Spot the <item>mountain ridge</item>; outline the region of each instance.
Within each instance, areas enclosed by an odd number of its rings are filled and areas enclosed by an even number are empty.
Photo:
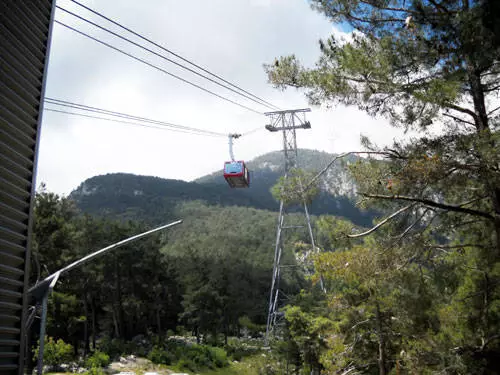
[[[270,194],[270,189],[283,173],[282,152],[275,151],[260,156],[247,162],[251,173],[251,187],[247,189],[230,189],[224,179],[221,172],[214,172],[190,182],[179,180],[122,173],[113,173],[92,177],[82,182],[69,196],[84,213],[102,215],[112,215],[127,219],[132,218],[155,222],[175,216],[175,206],[181,202],[190,201],[202,201],[209,205],[228,206],[243,206],[272,211],[279,211],[279,204]],[[369,225],[373,218],[373,213],[360,210],[355,204],[354,199],[356,187],[344,165],[339,163],[328,170],[320,184],[320,194],[311,204],[310,211],[314,216],[327,214],[344,217],[360,225]],[[335,155],[319,151],[299,149],[298,154],[298,166],[317,171],[322,169]],[[358,157],[350,157],[345,163],[354,162]]]

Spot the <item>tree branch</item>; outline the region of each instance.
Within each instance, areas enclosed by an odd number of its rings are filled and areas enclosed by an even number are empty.
[[[484,246],[479,244],[461,244],[459,245],[427,245],[426,247],[430,248],[443,249],[452,249],[468,247],[473,247],[484,248]]]
[[[429,2],[435,6],[437,8],[449,14],[451,13],[449,9],[446,8],[446,7],[434,0],[429,0]]]
[[[455,120],[456,121],[464,123],[470,125],[475,126],[475,124],[466,120],[464,120],[458,117],[445,113],[443,113],[443,115],[451,118]]]
[[[359,193],[361,195],[365,197],[370,198],[390,200],[398,200],[416,202],[421,203],[428,206],[450,211],[462,213],[483,217],[489,220],[494,221],[494,216],[486,212],[470,209],[463,207],[462,208],[463,204],[457,205],[451,205],[449,204],[436,202],[428,199],[422,198],[393,195],[392,196],[375,194]]]
[[[339,14],[341,14],[345,17],[349,19],[351,22],[354,21],[370,24],[373,23],[384,23],[389,22],[404,23],[405,19],[393,18],[386,18],[372,19],[360,18],[344,12],[339,12]]]
[[[390,220],[396,216],[409,209],[416,205],[416,202],[406,206],[395,212],[385,219],[367,231],[358,234],[352,235],[347,235],[347,237],[352,238],[357,238],[368,235],[369,234],[373,232],[385,224]]]
[[[496,111],[500,109],[500,106],[496,107],[496,108],[492,110],[487,113],[487,116],[489,116],[495,112]]]
[[[307,183],[303,189],[303,191],[307,191],[315,181],[325,173],[337,160],[353,154],[363,154],[370,155],[375,154],[380,155],[384,155],[388,157],[393,156],[391,152],[385,151],[380,152],[372,151],[361,152],[357,151],[352,151],[354,152],[347,152],[340,155],[336,156],[318,173]]]
[[[380,10],[384,10],[396,12],[402,12],[410,14],[418,14],[418,12],[417,11],[413,11],[407,8],[401,8],[387,7],[383,7],[375,5],[372,2],[364,0],[360,0],[361,3],[374,7]]]
[[[496,90],[500,89],[500,85],[497,85],[492,87],[486,88],[485,88],[482,90],[486,93],[488,93],[494,91],[498,91]]]
[[[428,211],[433,209],[428,208],[410,225],[391,243],[388,247],[379,253],[379,255],[381,255],[385,253],[391,249],[409,233],[414,226],[418,224],[427,213]]]
[[[445,105],[445,106],[453,110],[467,114],[474,118],[476,121],[477,117],[476,113],[469,109],[461,107],[451,103],[449,103]]]
[[[371,318],[368,318],[368,319],[361,321],[355,324],[350,328],[351,330],[356,328],[358,326],[362,324],[370,322],[370,321],[374,319]]]

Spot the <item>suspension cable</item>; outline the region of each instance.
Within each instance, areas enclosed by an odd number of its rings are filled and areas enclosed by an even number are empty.
[[[46,98],[45,103],[97,114],[97,115],[101,115],[101,117],[94,115],[83,114],[75,112],[70,112],[52,108],[46,109],[53,112],[68,113],[66,114],[79,115],[86,117],[95,118],[103,120],[108,120],[118,122],[123,122],[131,124],[142,125],[149,127],[164,128],[168,128],[171,130],[177,130],[183,132],[193,133],[210,136],[221,137],[226,137],[227,135],[222,133],[181,125],[151,119],[103,109],[65,101],[61,101],[56,99]],[[136,121],[134,123],[118,120],[116,118],[130,120]],[[102,116],[103,115],[111,116],[115,118],[111,119]],[[145,123],[147,124],[139,124],[141,123]]]
[[[105,27],[91,21],[79,15],[59,6],[55,7],[79,19],[100,29],[125,41],[140,48],[177,66],[188,71],[209,81],[220,86],[229,90],[235,93],[260,105],[262,105],[270,109],[275,109],[275,107],[273,106],[259,101],[246,94],[236,90],[194,70],[165,56],[154,51],[119,34]]]
[[[137,57],[130,53],[126,52],[121,49],[88,34],[64,23],[58,20],[55,20],[55,24],[56,23],[73,31],[74,32],[93,40],[103,45],[129,57],[164,73],[183,82],[221,99],[257,114],[262,115],[263,113],[225,97],[188,80],[170,72],[141,58]]]
[[[280,108],[267,101],[230,82],[229,81],[201,66],[163,46],[140,34],[112,19],[83,4],[78,1],[74,0],[69,0],[71,1],[79,6],[100,17],[115,25],[128,32],[148,42],[166,52],[193,66],[206,73],[233,87],[270,106],[276,109]]]

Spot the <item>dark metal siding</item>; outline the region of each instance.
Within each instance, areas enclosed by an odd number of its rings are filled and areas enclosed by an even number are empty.
[[[31,225],[37,151],[44,85],[46,77],[48,51],[53,13],[53,0],[0,0],[0,374],[11,375],[23,373],[23,349],[25,333],[22,323],[25,319],[27,286],[29,274]]]

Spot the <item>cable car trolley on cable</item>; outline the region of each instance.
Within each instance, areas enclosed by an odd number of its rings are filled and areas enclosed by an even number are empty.
[[[236,161],[234,157],[233,150],[233,139],[237,139],[242,135],[238,134],[229,134],[229,150],[231,161],[225,162],[224,167],[224,177],[228,184],[232,188],[248,188],[250,184],[250,174],[244,162],[245,161]]]

